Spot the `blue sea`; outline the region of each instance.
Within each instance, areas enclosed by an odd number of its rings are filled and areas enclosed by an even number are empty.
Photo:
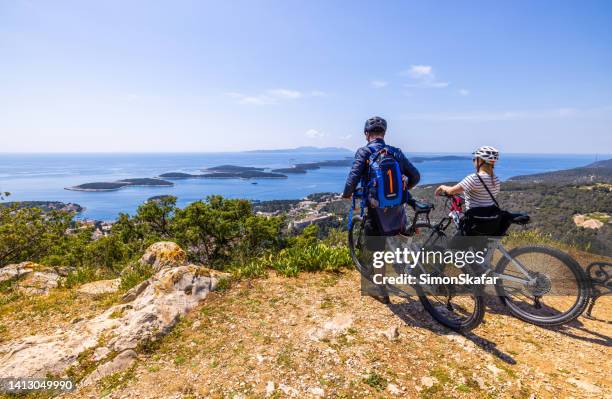
[[[298,199],[315,192],[338,192],[342,190],[349,168],[343,167],[328,167],[310,171],[305,174],[290,174],[288,179],[229,180],[201,179],[174,180],[174,187],[129,187],[110,192],[83,192],[64,190],[68,187],[90,182],[113,181],[125,178],[154,177],[166,172],[177,172],[200,173],[203,168],[225,164],[271,168],[288,167],[295,163],[339,159],[352,156],[352,152],[288,152],[183,153],[115,154],[0,154],[0,191],[11,192],[10,201],[34,200],[72,202],[77,203],[86,208],[79,218],[103,220],[114,220],[120,212],[133,214],[139,205],[152,196],[163,195],[177,196],[179,207],[213,194],[218,194],[232,198],[244,198],[253,200]],[[518,175],[536,173],[582,166],[597,160],[595,155],[564,155],[504,154],[496,169],[496,173],[503,179]],[[472,170],[471,160],[452,161],[431,161],[415,164],[422,174],[422,184],[459,180]],[[449,155],[419,153],[410,155],[418,156]]]

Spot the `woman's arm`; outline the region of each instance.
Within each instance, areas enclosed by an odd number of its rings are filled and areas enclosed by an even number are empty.
[[[453,186],[441,185],[435,190],[435,195],[439,195],[443,193],[450,195],[460,194],[464,192],[464,188],[459,184],[457,184]]]

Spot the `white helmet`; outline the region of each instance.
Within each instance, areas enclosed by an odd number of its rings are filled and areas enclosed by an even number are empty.
[[[489,146],[481,146],[473,152],[473,156],[481,159],[487,163],[492,164],[499,160],[499,152],[496,148]]]

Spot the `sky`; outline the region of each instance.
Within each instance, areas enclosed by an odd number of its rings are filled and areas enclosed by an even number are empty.
[[[492,145],[507,153],[612,153],[612,1],[587,1],[428,2],[397,1],[195,1],[0,1],[0,152],[202,152],[284,148],[302,146],[339,146],[353,149],[364,144],[363,125],[366,118],[377,114],[388,120],[387,142],[410,152],[468,152],[481,145]]]

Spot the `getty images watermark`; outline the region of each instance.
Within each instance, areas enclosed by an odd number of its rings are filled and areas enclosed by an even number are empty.
[[[413,285],[417,284],[430,285],[467,285],[495,285],[498,277],[488,276],[486,272],[475,276],[473,272],[467,273],[461,273],[457,275],[440,275],[439,270],[441,266],[451,265],[460,270],[466,266],[483,265],[486,261],[487,249],[479,250],[422,250],[415,251],[405,248],[396,248],[395,250],[385,251],[374,251],[372,255],[372,265],[375,270],[371,277],[374,284],[381,285]],[[395,270],[401,269],[403,273],[389,275],[383,271],[388,264],[393,265]],[[438,270],[426,272],[430,265],[436,265]],[[415,268],[420,272],[415,274]]]
[[[374,251],[372,255],[372,266],[376,269],[372,275],[372,282],[379,285],[413,285],[418,284],[435,285],[444,284],[463,285],[467,284],[488,285],[493,285],[497,283],[497,277],[489,276],[485,272],[478,275],[472,273],[461,273],[457,275],[436,275],[436,273],[426,273],[427,266],[432,265],[442,266],[451,265],[459,270],[468,265],[473,266],[485,264],[487,252],[486,248],[480,251],[468,250],[463,251],[457,250],[422,250],[415,251],[405,248],[397,248],[391,251]],[[395,270],[404,270],[402,274],[388,275],[383,270],[388,264],[393,264]],[[422,273],[414,273],[415,267],[421,265]]]

